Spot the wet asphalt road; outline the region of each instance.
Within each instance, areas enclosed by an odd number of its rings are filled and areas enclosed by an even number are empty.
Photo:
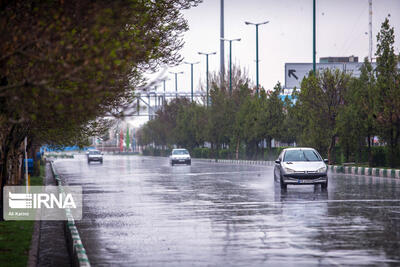
[[[400,180],[331,174],[327,193],[312,185],[300,186],[288,186],[287,193],[282,193],[278,185],[273,183],[273,167],[200,162],[193,159],[192,166],[170,166],[167,158],[131,156],[104,156],[104,164],[92,163],[88,165],[84,154],[71,159],[57,160],[55,166],[61,177],[70,185],[82,185],[84,193],[84,218],[76,223],[92,265],[149,266],[331,266],[339,265],[400,266]]]

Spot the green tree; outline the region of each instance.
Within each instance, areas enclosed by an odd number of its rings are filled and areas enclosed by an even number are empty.
[[[279,140],[283,135],[283,123],[285,119],[284,108],[284,104],[279,96],[282,90],[281,84],[278,82],[273,91],[269,93],[265,102],[263,106],[264,107],[259,114],[264,118],[261,121],[262,129],[260,130],[265,133],[261,135],[266,139],[268,148],[271,149],[271,143],[272,139]]]
[[[206,141],[210,142],[213,149],[212,150],[218,154],[218,151],[222,146],[231,148],[232,153],[235,149],[237,158],[241,140],[240,129],[241,126],[236,124],[236,115],[242,104],[246,101],[246,97],[250,94],[249,84],[250,82],[247,73],[238,66],[234,65],[232,68],[232,95],[229,94],[229,73],[227,73],[223,76],[219,73],[215,73],[211,78],[211,107],[207,110],[208,118]]]
[[[248,83],[244,83],[239,86],[238,90],[233,90],[233,105],[236,109],[235,114],[232,139],[230,143],[233,149],[235,147],[235,158],[239,160],[239,151],[241,147],[241,143],[245,140],[245,133],[246,127],[244,123],[246,119],[247,114],[245,110],[244,106],[249,100],[251,96],[251,91],[248,85]]]
[[[256,97],[248,95],[245,100],[241,106],[236,116],[236,124],[238,129],[240,133],[241,138],[245,141],[246,145],[246,155],[249,157],[257,156],[258,150],[258,144],[262,138],[260,132],[259,114],[258,113],[260,110],[261,101]],[[265,100],[265,93],[262,89],[261,97]]]
[[[207,139],[211,144],[212,149],[212,153],[218,158],[218,153],[220,149],[223,145],[228,144],[232,138],[233,129],[234,121],[234,108],[230,99],[229,98],[229,93],[227,89],[218,87],[217,84],[214,83],[211,90],[211,100],[212,104],[207,111],[208,115],[207,134]]]
[[[205,129],[204,125],[207,125],[206,107],[202,106],[195,103],[193,103],[180,110],[177,117],[176,135],[177,143],[179,146],[187,148],[191,150],[196,147],[203,146],[205,139]]]
[[[349,89],[346,94],[345,99],[345,104],[338,116],[338,120],[337,124],[340,143],[342,147],[345,151],[346,161],[350,160],[349,158],[351,155],[350,151],[357,151],[357,161],[361,161],[364,148],[367,139],[367,149],[369,166],[372,166],[372,157],[371,144],[373,136],[376,134],[376,129],[374,115],[374,108],[376,88],[376,81],[371,63],[365,58],[364,63],[360,69],[361,73],[359,78],[352,78],[349,84]]]
[[[298,110],[300,106],[295,104],[297,98],[298,93],[295,89],[291,95],[291,99],[286,96],[283,102],[283,107],[284,119],[282,123],[282,131],[280,141],[287,143],[295,143],[300,137],[300,133],[302,132],[303,126],[305,123],[301,121],[301,116]],[[293,103],[292,100],[290,100],[293,99]]]
[[[302,131],[299,142],[305,145],[315,147],[324,154],[327,153],[330,165],[335,162],[335,155],[334,151],[336,142],[338,135],[336,124],[338,115],[340,110],[344,104],[344,99],[350,78],[350,75],[343,72],[337,69],[332,71],[329,68],[315,74],[311,73],[308,77],[304,78],[301,84],[301,88],[296,105],[298,105],[298,110],[300,117],[300,121],[303,122]]]
[[[182,47],[181,34],[189,28],[181,14],[182,10],[197,4],[198,0],[120,1],[55,1],[17,0],[15,1],[1,1],[0,8],[0,165],[1,192],[4,185],[19,175],[22,142],[27,136],[30,145],[41,144],[64,145],[70,143],[83,143],[88,134],[99,132],[96,126],[102,127],[97,117],[114,114],[120,115],[123,110],[119,106],[132,102],[132,91],[143,83],[142,73],[146,70],[155,69],[162,64],[175,64],[181,59],[177,51]]]
[[[376,76],[377,74],[376,99],[375,112],[378,126],[379,136],[388,144],[390,153],[389,159],[389,163],[392,168],[399,164],[399,155],[398,146],[400,134],[400,75],[398,69],[399,58],[394,54],[394,29],[389,24],[389,20],[386,18],[382,24],[381,29],[377,36],[377,49],[376,53],[377,59]]]

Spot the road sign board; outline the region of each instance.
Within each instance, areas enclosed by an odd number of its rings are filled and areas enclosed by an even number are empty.
[[[285,63],[285,88],[291,89],[295,87],[300,89],[301,80],[306,76],[308,76],[309,72],[313,70],[313,63]],[[361,62],[348,62],[344,63],[316,63],[316,69],[320,71],[327,68],[332,69],[339,69],[348,73],[350,73],[355,77],[360,77],[360,69],[363,63]],[[372,64],[375,69],[376,63],[373,62]]]

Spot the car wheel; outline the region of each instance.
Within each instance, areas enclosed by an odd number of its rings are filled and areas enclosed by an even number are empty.
[[[174,166],[174,164],[175,163],[171,162],[171,166]]]
[[[287,190],[287,184],[284,183],[281,177],[280,182],[280,186],[282,190]]]
[[[282,183],[281,181],[280,186],[282,190],[287,190],[287,183],[286,185],[283,181]]]
[[[326,190],[328,186],[328,182],[323,183],[321,185],[321,189]]]
[[[101,159],[100,164],[103,164],[103,161]]]

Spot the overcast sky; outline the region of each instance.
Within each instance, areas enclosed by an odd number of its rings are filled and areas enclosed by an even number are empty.
[[[225,39],[242,38],[240,42],[233,42],[232,57],[234,62],[247,70],[250,78],[255,82],[255,56],[255,26],[248,26],[243,22],[248,21],[257,23],[268,20],[268,24],[259,27],[259,33],[260,85],[267,89],[271,89],[279,81],[284,85],[284,63],[295,63],[312,62],[312,0],[225,0]],[[368,0],[316,0],[316,29],[317,63],[320,57],[357,55],[360,62],[368,55],[369,47],[368,27],[369,19],[369,9]],[[185,45],[181,52],[186,61],[201,61],[194,68],[194,85],[196,90],[200,82],[205,83],[205,56],[197,55],[198,51],[209,52],[216,51],[217,55],[209,56],[209,65],[210,71],[219,71],[220,65],[220,0],[205,0],[199,6],[183,12],[188,22],[190,30],[183,35]],[[400,34],[399,30],[400,22],[400,0],[373,0],[373,54],[376,49],[376,36],[385,17],[390,13],[390,24],[395,28],[395,51],[399,54]],[[183,65],[169,68],[166,73],[172,79],[166,83],[166,91],[175,91],[174,77],[168,71],[185,71],[183,75],[178,76],[178,90],[190,92],[190,65]],[[225,47],[225,65],[228,70],[229,46],[226,42]]]

